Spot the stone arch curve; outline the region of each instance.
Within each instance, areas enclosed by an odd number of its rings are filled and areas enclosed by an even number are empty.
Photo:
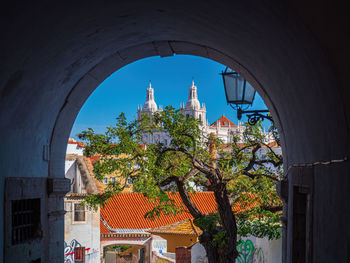
[[[38,2],[19,7],[16,2],[0,10],[7,14],[0,16],[4,26],[1,44],[0,97],[0,135],[3,140],[0,148],[1,190],[5,189],[4,182],[7,177],[64,177],[63,162],[68,134],[75,117],[86,98],[103,79],[121,66],[141,58],[154,55],[167,56],[172,53],[196,55],[213,59],[239,71],[257,88],[278,122],[283,138],[283,149],[287,167],[296,164],[312,164],[316,162],[344,159],[349,153],[349,98],[346,65],[341,57],[343,53],[334,42],[344,39],[345,27],[341,27],[345,8],[336,3],[322,6],[318,0],[307,4],[302,1],[257,1],[199,1],[191,0],[172,2],[152,0],[148,1],[125,0],[96,2],[88,0],[82,3],[75,1],[66,5],[60,1],[45,4]],[[349,257],[347,245],[350,233],[345,233],[350,208],[342,205],[348,200],[349,172],[349,162],[315,168],[315,204],[313,224],[318,237],[313,246],[320,262],[325,261],[343,262]],[[45,253],[54,260],[61,262],[62,253],[56,245],[62,249],[63,236],[44,228],[46,244],[49,248]],[[63,228],[63,222],[54,218],[61,216],[45,206],[44,212],[58,230]],[[53,196],[50,204],[58,211],[62,205],[62,200]],[[323,10],[316,19],[312,16],[317,8]],[[299,17],[293,12],[292,7],[302,12]],[[339,215],[331,218],[324,211]],[[322,30],[335,33],[333,38]],[[324,20],[324,14],[330,15],[330,20]],[[4,224],[1,210],[0,224]],[[0,239],[0,246],[4,247],[3,239]],[[0,259],[5,249],[0,249]],[[340,26],[334,31],[333,24]],[[4,204],[4,194],[0,198]]]
[[[84,103],[91,94],[97,87],[101,83],[111,74],[123,67],[140,59],[152,56],[172,56],[176,54],[181,54],[201,56],[226,65],[235,70],[245,77],[257,90],[267,104],[271,112],[282,135],[282,142],[284,141],[283,134],[283,129],[277,112],[271,100],[261,85],[249,71],[240,64],[231,58],[216,50],[202,45],[188,42],[178,41],[153,41],[119,51],[106,58],[94,67],[81,78],[72,89],[66,98],[66,102],[60,111],[55,123],[50,145],[51,153],[50,170],[49,174],[54,177],[62,175],[62,166],[65,156],[65,143],[69,135],[72,126],[76,117]],[[161,52],[158,50],[164,48]]]

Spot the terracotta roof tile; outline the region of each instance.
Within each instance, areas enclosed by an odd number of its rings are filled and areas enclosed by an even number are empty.
[[[100,222],[100,232],[101,234],[106,233],[110,233],[110,232],[103,222],[102,221],[101,219]]]
[[[212,127],[217,127],[218,123],[220,123],[220,126],[223,127],[237,127],[237,125],[233,123],[233,122],[223,115],[222,117],[221,117],[209,126]]]
[[[76,144],[80,147],[82,148],[85,147],[85,144],[81,142],[77,142],[77,141],[70,137],[69,136],[68,143],[69,144]]]
[[[111,229],[115,229],[119,231],[123,229],[150,229],[170,225],[176,222],[182,221],[193,218],[182,202],[178,193],[169,193],[171,199],[175,200],[175,205],[182,208],[184,212],[173,215],[167,215],[161,214],[158,219],[151,220],[144,217],[145,213],[151,210],[154,206],[143,194],[132,192],[130,193],[122,193],[111,198],[107,204],[100,209],[101,220],[100,223],[103,224],[102,219]],[[217,212],[217,206],[213,192],[197,192],[195,193],[190,193],[190,197],[192,201],[203,214],[205,214]],[[237,203],[234,205],[233,209],[235,213],[240,213],[257,205],[257,202],[253,201],[248,207]],[[104,226],[102,226],[100,231],[103,233],[112,233]]]
[[[175,215],[167,215],[161,214],[158,219],[153,220],[144,218],[145,213],[149,211],[155,206],[143,195],[144,194],[131,192],[133,193],[122,193],[111,198],[109,202],[103,207],[101,207],[100,213],[101,217],[108,225],[112,229],[149,229],[170,224],[188,219],[193,218],[183,204],[178,193],[173,194],[169,193],[171,199],[175,200],[175,205],[183,208],[183,212]],[[213,192],[198,192],[190,195],[190,198],[202,213],[209,213],[216,212],[217,207]],[[101,233],[106,233],[104,229],[101,228]],[[102,220],[100,224],[103,224]]]
[[[170,234],[189,235],[199,236],[202,232],[201,229],[194,225],[193,220],[191,219],[185,219],[187,220],[180,221],[169,225],[157,227],[147,232],[149,232],[153,234],[161,233]]]

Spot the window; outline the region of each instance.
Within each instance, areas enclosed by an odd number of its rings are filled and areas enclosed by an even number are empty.
[[[307,245],[306,244],[307,222],[307,193],[303,193],[301,187],[295,186],[293,188],[293,223],[292,221],[293,227],[293,231],[292,252],[293,262],[304,263],[306,256],[306,249]]]
[[[108,177],[104,177],[104,181],[103,182],[104,184],[108,184]]]
[[[74,206],[74,221],[77,222],[84,222],[85,220],[85,206],[78,203],[75,203]]]
[[[127,185],[131,185],[132,183],[132,181],[130,177],[128,179],[127,177],[126,183]]]
[[[33,199],[13,200],[11,203],[12,209],[12,245],[23,243],[32,239],[36,238],[41,237],[40,221],[40,200],[38,197],[37,199]]]
[[[85,247],[75,247],[74,252],[74,262],[77,263],[85,263]]]
[[[116,179],[116,177],[111,177],[111,182],[114,183],[115,183]]]
[[[168,140],[166,139],[164,139],[164,145],[168,145]]]
[[[186,119],[190,118],[189,117],[189,114],[186,114]]]
[[[202,116],[203,115],[199,114],[199,120],[202,120]]]

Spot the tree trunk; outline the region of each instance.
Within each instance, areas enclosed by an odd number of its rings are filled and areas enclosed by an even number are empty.
[[[221,178],[218,180],[211,180],[212,184],[211,186],[214,190],[214,194],[215,198],[217,204],[222,226],[226,233],[226,243],[224,247],[220,248],[213,246],[213,234],[216,233],[211,233],[205,229],[202,229],[203,233],[199,238],[200,243],[203,245],[206,251],[209,263],[234,263],[238,255],[236,247],[237,239],[237,229],[235,217],[230,204],[226,188],[226,184],[221,181],[222,176],[218,174],[216,178]],[[183,202],[189,210],[192,216],[196,219],[203,217],[202,213],[196,207],[191,200],[187,192],[185,187],[184,180],[180,178],[174,177],[173,179],[176,183],[181,198]]]
[[[226,246],[220,250],[219,257],[219,261],[215,262],[226,263],[234,263],[238,255],[237,248],[236,250],[237,242],[237,229],[235,217],[231,207],[227,193],[226,186],[224,183],[220,183],[215,187],[214,194],[218,207],[218,211],[220,215],[222,226],[225,230],[227,239],[226,242]]]
[[[208,260],[209,263],[234,263],[238,256],[238,252],[236,248],[237,244],[237,229],[235,217],[230,204],[226,189],[226,184],[220,183],[216,185],[214,192],[215,199],[218,206],[218,210],[223,228],[226,232],[226,244],[224,247],[220,248],[213,246],[213,234],[206,230],[202,229],[203,233],[199,238],[199,242],[203,245],[206,251]]]
[[[205,248],[208,260],[209,263],[218,263],[219,256],[219,252],[217,248],[213,246],[212,241],[213,238],[211,233],[207,232],[208,231],[203,231],[202,235],[199,236],[199,241],[204,248]]]

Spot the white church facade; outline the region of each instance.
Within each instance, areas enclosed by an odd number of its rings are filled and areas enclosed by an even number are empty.
[[[192,81],[192,84],[189,88],[189,95],[186,103],[181,103],[179,109],[182,114],[187,117],[193,117],[202,121],[202,131],[204,136],[214,133],[218,138],[222,139],[224,143],[231,143],[234,135],[235,136],[241,137],[246,127],[240,122],[236,125],[224,115],[218,119],[210,125],[206,117],[206,108],[204,103],[201,105],[198,99],[197,86],[194,85],[194,81]],[[151,116],[158,111],[163,111],[160,105],[159,110],[155,101],[154,90],[150,84],[147,90],[146,100],[143,106],[138,106],[137,114],[137,118],[140,119],[143,114],[147,114]],[[167,133],[163,132],[156,132],[151,135],[149,134],[145,134],[143,140],[144,144],[156,143],[160,142],[168,145],[171,139]]]

